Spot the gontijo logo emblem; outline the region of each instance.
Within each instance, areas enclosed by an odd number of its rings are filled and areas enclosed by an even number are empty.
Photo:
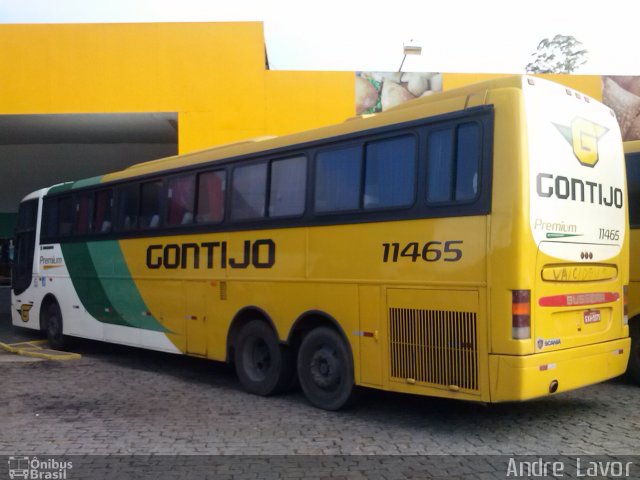
[[[562,135],[572,147],[574,155],[583,166],[594,167],[599,160],[598,143],[599,139],[609,131],[609,129],[580,117],[575,117],[569,126],[560,125],[554,123],[555,126]]]

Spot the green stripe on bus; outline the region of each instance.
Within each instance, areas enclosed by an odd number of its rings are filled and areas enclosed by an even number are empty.
[[[80,300],[87,312],[99,321],[112,324],[130,326],[118,312],[111,303],[103,287],[91,258],[87,244],[82,242],[75,243],[65,243],[61,244],[62,251],[69,274],[76,292]]]
[[[101,280],[104,293],[109,301],[129,325],[146,330],[169,332],[150,312],[146,304],[140,294],[127,266],[118,241],[102,241],[100,242],[92,242],[87,244],[90,260]]]
[[[48,194],[60,193],[63,192],[71,190],[73,186],[73,182],[69,182],[61,184],[52,187],[48,190]]]
[[[73,184],[73,189],[76,189],[85,187],[94,186],[100,184],[103,176],[101,175],[77,181]]]

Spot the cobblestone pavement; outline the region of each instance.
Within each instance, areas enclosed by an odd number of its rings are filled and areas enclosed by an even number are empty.
[[[478,404],[368,391],[354,408],[343,412],[327,412],[311,407],[300,392],[269,398],[256,397],[242,392],[231,368],[219,363],[88,341],[78,341],[74,350],[84,355],[81,360],[68,361],[0,362],[0,412],[1,418],[0,455],[140,454],[311,455],[344,455],[365,454],[388,455],[445,454],[474,455],[504,454],[511,455],[636,455],[640,453],[640,388],[621,379],[536,401],[486,406]],[[21,339],[33,335],[9,326],[6,313],[1,318],[0,340],[8,335]]]

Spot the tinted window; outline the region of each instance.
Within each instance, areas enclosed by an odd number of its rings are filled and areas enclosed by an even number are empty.
[[[20,204],[18,213],[17,226],[17,231],[25,231],[34,230],[36,227],[37,218],[38,200],[29,200]]]
[[[43,207],[43,216],[41,228],[41,235],[44,237],[55,237],[57,234],[57,224],[58,200],[48,198],[44,200]],[[18,229],[21,228],[19,222]]]
[[[454,133],[453,129],[434,131],[429,135],[428,144],[427,200],[433,203],[450,201],[452,188],[453,150],[453,141]]]
[[[320,152],[316,158],[315,203],[315,212],[329,212],[350,210],[359,208],[361,173],[361,165],[362,149],[359,145],[335,150]]]
[[[305,157],[297,157],[288,159],[273,161],[271,165],[270,199],[269,212],[269,217],[276,217],[297,215],[301,215],[304,211],[305,203],[307,163]]]
[[[140,228],[158,228],[161,224],[160,220],[162,189],[163,183],[160,179],[156,181],[143,183],[141,187],[140,224]]]
[[[73,222],[74,214],[73,202],[71,197],[65,197],[58,200],[58,223],[57,234],[60,236],[67,236],[71,234]]]
[[[364,208],[379,208],[411,205],[414,199],[415,187],[416,143],[414,137],[406,137],[385,140],[369,143],[366,148]]]
[[[85,234],[91,231],[92,210],[93,204],[93,193],[84,193],[76,196],[75,203],[75,211],[74,234]]]
[[[482,150],[480,125],[476,123],[466,123],[446,129],[433,131],[428,138],[427,198],[429,203],[458,202],[464,202],[474,200],[478,195],[478,185],[479,169]]]
[[[480,129],[478,124],[474,123],[466,123],[458,127],[457,147],[456,184],[455,200],[460,201],[467,201],[475,199],[478,193],[478,179],[481,151]]]
[[[217,223],[222,221],[224,217],[224,206],[226,179],[226,173],[223,171],[214,171],[200,174],[198,178],[198,192],[196,222],[201,223]]]
[[[136,184],[123,186],[118,189],[118,225],[120,230],[127,231],[135,229],[137,225],[138,205],[138,185]]]
[[[261,163],[247,166],[238,167],[233,170],[233,181],[231,213],[232,218],[237,220],[254,219],[264,217],[265,213],[265,206],[267,167],[267,163]]]
[[[169,180],[167,193],[168,199],[167,225],[185,225],[193,223],[194,217],[195,185],[196,180],[195,175],[187,175],[189,176],[176,177]]]
[[[629,219],[631,226],[636,227],[640,226],[640,153],[626,154],[626,165],[628,189]]]
[[[112,190],[104,190],[96,192],[94,200],[95,201],[94,216],[92,231],[95,233],[109,233],[112,229],[113,194]]]

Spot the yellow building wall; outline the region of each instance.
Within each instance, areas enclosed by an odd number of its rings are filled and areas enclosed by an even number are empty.
[[[69,24],[0,25],[0,114],[119,113],[146,112],[178,112],[178,143],[180,153],[254,136],[282,134],[339,122],[354,113],[354,74],[342,72],[273,72],[266,70],[263,25],[259,22],[222,23]]]
[[[583,93],[597,100],[602,101],[602,83],[601,76],[591,75],[542,74],[536,76],[547,79],[566,86]],[[466,73],[445,73],[443,76],[443,90],[449,90],[455,88],[482,81],[512,75],[510,74],[488,74]]]
[[[266,115],[267,123],[267,130],[273,134],[280,135],[314,128],[321,125],[339,123],[355,115],[355,72],[319,72],[297,71],[266,71],[267,107]]]
[[[279,135],[341,122],[355,114],[355,72],[268,71],[265,67],[265,50],[263,26],[261,22],[230,22],[221,23],[66,24],[0,25],[0,114],[117,113],[144,112],[178,112],[178,144],[180,153],[263,135]],[[600,76],[543,75],[598,99],[602,97]],[[499,76],[495,74],[446,74],[442,75],[444,90]]]

